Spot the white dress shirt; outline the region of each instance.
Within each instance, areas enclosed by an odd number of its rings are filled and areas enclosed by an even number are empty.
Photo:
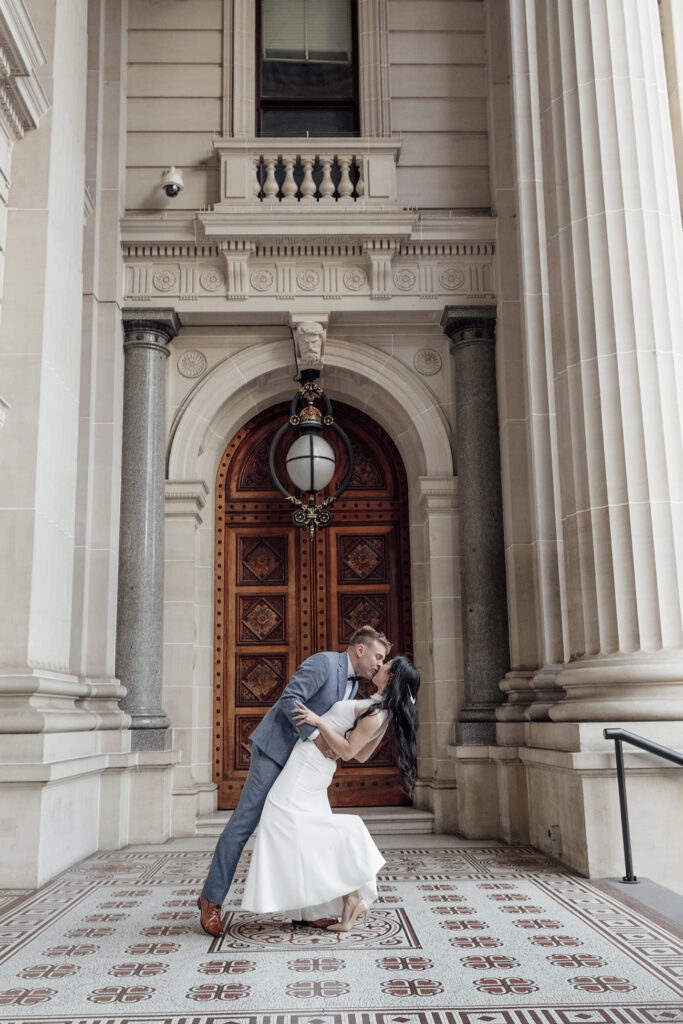
[[[348,677],[356,675],[349,655],[347,653],[347,661],[348,665],[347,669],[347,682],[344,695],[343,700],[348,700],[351,696],[353,685],[352,680]],[[320,734],[320,730],[316,729],[311,732],[307,740],[315,740]]]

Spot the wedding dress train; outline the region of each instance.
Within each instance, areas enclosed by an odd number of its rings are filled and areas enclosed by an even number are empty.
[[[342,895],[358,890],[367,907],[377,898],[376,874],[385,862],[360,817],[346,814],[333,814],[328,800],[328,788],[336,768],[336,762],[324,756],[313,742],[299,740],[268,795],[260,820],[241,907],[257,913],[282,913],[294,919],[305,920],[342,916]],[[338,701],[322,718],[341,735],[354,724],[356,709],[365,708],[373,702],[371,698],[363,701]],[[385,715],[378,731],[384,729]]]

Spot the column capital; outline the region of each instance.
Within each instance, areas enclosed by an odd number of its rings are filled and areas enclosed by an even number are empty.
[[[497,310],[495,306],[446,306],[440,322],[443,332],[451,339],[451,354],[456,346],[482,341],[487,342],[495,342],[495,333]]]
[[[178,315],[172,307],[138,308],[123,308],[122,313],[122,321],[127,341],[132,340],[129,336],[134,332],[162,335],[166,343],[170,342],[179,332],[181,325]]]

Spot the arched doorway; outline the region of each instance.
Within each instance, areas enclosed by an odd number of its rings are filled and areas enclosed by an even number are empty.
[[[280,693],[298,664],[317,650],[342,649],[353,630],[367,621],[388,633],[396,651],[412,652],[407,484],[403,462],[391,439],[378,424],[357,410],[337,402],[334,415],[350,437],[356,457],[355,475],[343,498],[333,506],[334,520],[311,541],[307,532],[291,525],[291,510],[274,488],[268,469],[268,451],[273,434],[288,417],[288,403],[275,406],[246,423],[231,440],[221,458],[216,479],[215,608],[214,653],[214,779],[218,786],[218,808],[235,807],[249,766],[249,735]],[[367,765],[344,764],[335,777],[330,799],[335,806],[364,806],[405,803],[387,743],[382,746]]]

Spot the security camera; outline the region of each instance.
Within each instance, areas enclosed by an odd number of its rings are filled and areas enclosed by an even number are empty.
[[[183,188],[184,184],[182,172],[172,165],[170,168],[163,170],[161,178],[161,186],[167,197],[172,198],[176,197]]]

